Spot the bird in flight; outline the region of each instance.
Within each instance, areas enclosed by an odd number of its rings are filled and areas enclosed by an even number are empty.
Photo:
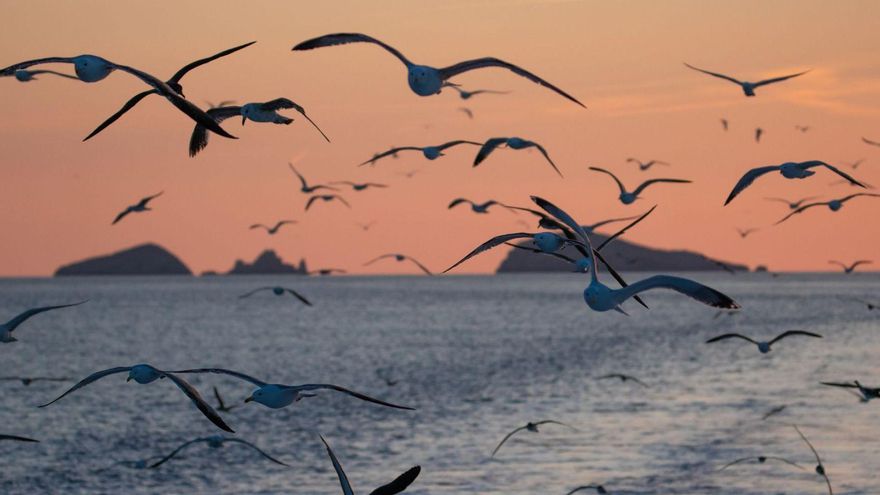
[[[670,164],[666,162],[657,160],[652,160],[645,162],[643,162],[635,158],[629,158],[625,161],[628,163],[634,163],[638,165],[641,171],[645,171],[649,170],[652,166],[658,165],[669,166]]]
[[[370,159],[360,164],[360,166],[372,164],[381,159],[389,156],[396,157],[399,152],[404,151],[420,151],[425,158],[432,161],[444,155],[444,150],[460,145],[465,144],[480,146],[483,144],[474,141],[462,140],[454,140],[441,144],[421,147],[413,146],[394,147],[386,151],[376,154]]]
[[[77,303],[51,306],[40,307],[29,309],[21,313],[10,320],[0,325],[0,342],[5,343],[10,343],[18,341],[12,334],[19,326],[30,318],[38,314],[49,311],[81,305],[88,301],[86,300]]]
[[[777,171],[784,177],[788,179],[804,179],[817,173],[811,169],[817,167],[824,167],[854,184],[865,188],[863,184],[844,172],[833,166],[822,161],[816,160],[801,162],[788,162],[778,165],[773,165],[754,168],[745,173],[740,179],[734,187],[724,204],[727,205],[738,195],[749,186],[758,178],[768,173]]]
[[[833,490],[824,465],[818,453],[811,443],[796,425],[792,425],[797,432],[813,453],[817,463],[815,470],[816,473],[823,477],[824,481],[825,481],[829,491],[829,495],[833,495]]]
[[[290,224],[296,224],[297,222],[293,220],[282,220],[277,222],[274,226],[270,227],[263,224],[254,224],[249,227],[250,230],[261,228],[266,230],[269,235],[275,235],[279,230],[282,226]]]
[[[216,386],[213,386],[213,393],[217,402],[218,406],[217,406],[216,410],[220,412],[229,412],[235,408],[239,407],[239,404],[227,405],[220,394]]]
[[[158,467],[175,457],[179,453],[188,447],[197,443],[205,443],[209,448],[216,449],[222,448],[225,443],[237,443],[249,447],[273,463],[288,467],[292,467],[291,466],[271,456],[252,443],[238,438],[230,438],[219,435],[210,436],[197,438],[186,442],[177,447],[170,453],[156,462],[150,465],[149,468],[153,469]]]
[[[746,96],[751,97],[755,96],[755,89],[759,87],[783,81],[806,74],[809,70],[794,74],[767,79],[756,82],[741,81],[732,77],[717,73],[701,69],[685,63],[684,65],[689,68],[696,71],[732,82],[740,86]]]
[[[517,428],[507,434],[493,451],[491,456],[494,457],[501,447],[514,435],[522,431],[526,431],[534,433],[539,433],[539,426],[547,424],[561,425],[574,431],[580,431],[573,427],[564,423],[552,420],[541,420],[543,421],[529,422],[525,425]]]
[[[604,487],[603,485],[597,485],[592,484],[588,485],[585,485],[577,487],[568,492],[566,495],[571,495],[579,491],[588,490],[596,490],[596,493],[600,495],[605,495],[609,493]]]
[[[380,260],[392,258],[398,262],[409,261],[416,265],[421,270],[428,275],[433,275],[433,273],[424,265],[414,258],[407,255],[396,253],[392,253],[390,254],[385,254],[377,257],[365,263],[363,266],[368,266]]]
[[[856,381],[843,383],[837,382],[819,382],[824,385],[843,388],[849,391],[853,391],[850,389],[856,389],[858,393],[852,392],[858,396],[861,402],[866,403],[873,399],[880,398],[880,388],[864,387],[857,379]]]
[[[872,146],[876,146],[880,147],[880,142],[876,141],[870,140],[864,137],[862,137],[862,141],[867,144]]]
[[[782,462],[802,470],[806,469],[793,462],[781,457],[769,456],[762,456],[757,456],[747,457],[735,460],[721,467],[718,471],[722,471],[732,466],[752,461],[756,461],[760,464],[764,464],[767,460]]]
[[[763,135],[764,131],[762,128],[758,127],[755,130],[754,138],[756,143],[760,143],[760,141]]]
[[[742,239],[746,239],[749,235],[759,230],[758,228],[741,229],[737,228],[736,230]]]
[[[400,475],[395,480],[372,491],[369,495],[395,495],[404,492],[416,479],[420,475],[421,467],[417,465]],[[343,495],[354,495],[353,489],[343,469],[336,456],[322,435],[321,438],[333,465],[340,483],[342,489]]]
[[[314,38],[300,43],[293,47],[293,51],[300,51],[352,43],[364,42],[378,45],[396,57],[406,66],[408,83],[411,90],[419,96],[428,96],[440,93],[443,87],[456,87],[447,81],[465,72],[477,69],[493,67],[507,69],[514,73],[551,90],[582,107],[586,108],[580,101],[547,81],[528,71],[505,61],[492,57],[488,57],[464,61],[445,68],[435,68],[430,66],[415,64],[409,60],[398,50],[379,40],[364,34],[356,33],[335,33]]]
[[[344,269],[332,268],[324,268],[316,270],[307,272],[308,275],[314,275],[327,276],[331,275],[335,273],[344,274],[348,272]]]
[[[827,206],[833,213],[841,209],[845,203],[857,197],[880,197],[880,194],[866,193],[857,193],[845,197],[824,202],[809,203],[800,207],[793,211],[783,218],[775,223],[775,226],[787,220],[793,216],[799,214],[808,209],[818,206]]]
[[[850,298],[850,299],[861,303],[865,305],[869,311],[872,311],[876,309],[880,308],[880,303],[873,302],[864,300],[859,298]]]
[[[497,205],[506,208],[507,206],[494,200],[489,200],[479,204],[464,198],[458,198],[451,201],[448,206],[448,209],[452,209],[458,205],[464,203],[470,205],[473,212],[479,214],[486,214],[491,206]]]
[[[766,200],[771,201],[784,203],[788,206],[790,210],[795,210],[801,206],[804,202],[819,198],[815,196],[810,196],[812,197],[807,197],[794,201],[787,200],[783,198],[771,197],[765,198]]]
[[[27,387],[34,383],[41,382],[65,382],[71,380],[67,378],[49,377],[31,377],[9,376],[4,377],[0,377],[0,381],[19,381],[22,385]]]
[[[239,296],[239,299],[248,298],[257,293],[268,290],[272,291],[273,294],[277,296],[281,296],[285,294],[290,294],[307,306],[312,306],[312,303],[298,292],[289,288],[276,286],[274,287],[263,287],[255,289]]]
[[[463,112],[468,118],[472,120],[474,118],[474,114],[472,110],[468,108],[464,107],[459,107],[459,111]]]
[[[613,373],[597,377],[598,380],[611,379],[618,379],[624,383],[628,381],[631,381],[640,385],[647,388],[649,386],[642,381],[637,378],[633,376],[624,374],[617,373]]]
[[[387,188],[388,186],[384,184],[368,182],[364,183],[357,183],[350,181],[336,181],[329,184],[338,184],[347,185],[351,187],[353,191],[357,191],[357,192],[365,190],[371,187],[374,188]]]
[[[131,213],[138,213],[153,210],[147,205],[154,199],[162,195],[165,191],[143,198],[137,204],[129,206],[117,215],[111,225],[115,225],[124,218]]]
[[[482,94],[494,94],[498,95],[509,94],[511,91],[502,91],[483,89],[468,91],[463,89],[459,86],[455,85],[448,85],[452,88],[459,93],[459,97],[463,100],[467,100],[474,96]]]
[[[321,195],[314,195],[309,198],[305,206],[305,211],[308,211],[314,202],[321,200],[324,202],[329,202],[335,200],[340,202],[350,209],[351,207],[349,203],[341,196],[337,194],[325,194]]]
[[[721,118],[720,121],[722,125],[722,127],[724,131],[728,131],[729,127],[729,123],[727,119],[723,118]]]
[[[483,143],[473,163],[473,167],[477,167],[481,163],[496,149],[501,146],[505,146],[515,150],[520,150],[533,147],[539,150],[552,167],[560,177],[564,177],[552,160],[544,147],[535,142],[516,137],[497,137],[490,139]]]
[[[840,266],[845,274],[849,274],[853,273],[856,268],[861,265],[867,264],[871,264],[873,260],[859,260],[852,263],[848,265],[839,261],[834,260],[830,260],[828,264],[832,264]]]
[[[309,186],[306,180],[302,174],[298,172],[296,168],[291,164],[293,163],[288,163],[290,169],[297,177],[301,183],[300,191],[306,194],[310,194],[316,191],[321,189],[325,189],[334,191],[338,191],[338,189],[327,185],[320,184],[312,186]]]
[[[756,345],[761,353],[764,354],[769,353],[773,344],[787,337],[797,335],[807,336],[815,338],[824,338],[820,335],[815,333],[799,330],[788,330],[769,341],[756,341],[749,337],[736,333],[730,333],[721,335],[710,339],[706,341],[707,344],[729,339],[736,338],[744,340]]]
[[[651,179],[644,182],[637,187],[631,192],[627,191],[625,187],[619,179],[611,172],[605,169],[597,167],[589,167],[590,170],[606,174],[613,178],[618,186],[620,192],[619,199],[624,205],[629,205],[636,201],[643,190],[649,186],[656,183],[690,183],[693,181],[680,179]]]
[[[810,128],[811,127],[807,126],[796,125],[794,126],[796,130],[801,132],[802,133],[806,133]]]

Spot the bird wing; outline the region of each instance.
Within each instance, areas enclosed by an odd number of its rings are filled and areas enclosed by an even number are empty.
[[[446,80],[464,72],[481,68],[494,67],[504,68],[513,72],[551,90],[582,107],[587,108],[582,103],[575,98],[559,88],[529,71],[507,62],[494,57],[486,57],[482,58],[464,61],[451,66],[439,69],[442,80]]]
[[[473,202],[467,199],[463,198],[457,198],[450,202],[447,208],[451,209],[458,205],[462,203],[468,203],[473,204]]]
[[[473,163],[474,167],[478,166],[481,162],[485,160],[496,148],[507,141],[507,138],[501,137],[497,137],[495,138],[491,138],[484,143],[482,145],[477,154]]]
[[[880,194],[866,193],[858,193],[850,195],[840,199],[840,203],[844,203],[856,197],[862,196],[879,197],[880,197]]]
[[[866,188],[866,185],[857,180],[848,174],[844,172],[836,167],[827,163],[820,161],[809,161],[801,163],[801,167],[804,169],[820,166],[824,167],[828,169],[837,174],[846,180],[851,184],[862,187],[862,188]]]
[[[272,111],[275,111],[279,109],[293,109],[299,113],[315,127],[315,128],[324,138],[328,142],[330,142],[329,138],[321,129],[306,113],[305,109],[300,105],[286,98],[280,98],[261,104],[261,109]]]
[[[223,442],[230,442],[239,443],[247,446],[251,448],[256,451],[264,457],[274,463],[285,466],[290,467],[291,466],[273,457],[252,443],[241,439],[235,438],[225,438]]]
[[[803,440],[808,446],[813,453],[819,465],[823,465],[821,459],[818,453],[811,443],[801,431],[797,425],[792,425],[796,430],[800,436]]]
[[[26,71],[33,75],[46,74],[50,74],[65,78],[76,80],[79,80],[79,77],[65,73],[57,71],[51,70],[34,70],[30,71]]]
[[[729,81],[742,86],[742,82],[732,77],[717,73],[698,68],[689,64],[684,63],[685,66],[693,70],[701,72],[705,74],[709,75]]]
[[[793,203],[783,198],[773,197],[766,197],[765,200],[769,201],[780,202],[789,205]],[[805,198],[805,200],[807,199],[809,198]]]
[[[666,275],[658,275],[644,279],[618,290],[621,302],[634,295],[648,290],[660,288],[673,290],[710,306],[726,309],[739,309],[740,307],[732,298],[712,288],[689,279]]]
[[[732,338],[738,338],[752,343],[756,345],[759,344],[752,339],[746,336],[740,334],[734,333],[727,333],[729,334],[724,334],[710,339],[705,342],[708,343],[712,343]]]
[[[392,54],[408,67],[413,65],[401,52],[387,44],[377,39],[367,35],[359,33],[335,33],[314,38],[300,43],[292,48],[293,51],[311,50],[316,48],[332,46],[361,42],[372,43],[376,44],[383,48]]]
[[[54,403],[73,392],[90,384],[104,377],[114,374],[131,371],[131,367],[116,367],[96,372],[90,375],[76,384],[54,400],[39,406],[41,408],[46,407]]]
[[[376,489],[371,492],[370,495],[395,495],[403,492],[408,486],[412,484],[419,475],[421,470],[421,466],[414,466],[414,467],[406,471],[391,482]]]
[[[332,197],[338,200],[348,207],[349,208],[351,208],[351,206],[342,196],[336,195],[332,195]]]
[[[626,233],[629,229],[633,227],[643,220],[649,215],[653,212],[657,205],[655,205],[645,213],[637,218],[632,222],[608,238],[603,242],[599,246],[595,251],[600,251],[607,245],[615,239]],[[628,219],[617,219],[615,220],[609,220],[604,222],[600,222],[600,224],[607,223],[613,221],[624,220]],[[630,217],[629,219],[636,218],[634,217]],[[592,228],[596,228],[595,224]]]
[[[187,447],[195,443],[202,442],[206,442],[209,440],[206,438],[198,438],[186,442],[179,446],[169,454],[167,455],[148,467],[151,469],[158,467],[177,455],[181,451]]]
[[[353,490],[342,467],[334,453],[324,438],[319,435],[326,448],[327,451],[337,475],[344,495],[354,495]]]
[[[160,193],[143,198],[138,204],[137,206],[140,207],[146,207],[150,201],[164,194],[164,191],[160,192]]]
[[[258,292],[265,290],[270,290],[273,288],[271,287],[261,287],[248,292],[239,296],[239,299],[242,299],[247,298]]]
[[[560,425],[568,428],[574,431],[581,431],[576,428],[568,424],[553,420],[543,420],[535,423],[535,425],[552,424]]]
[[[858,260],[853,263],[850,268],[853,269],[861,265],[866,264],[870,264],[873,262],[870,260]]]
[[[292,295],[298,299],[304,304],[308,306],[312,306],[312,303],[310,301],[300,294],[292,289],[286,288],[284,290]]]
[[[205,373],[229,375],[251,383],[259,387],[263,387],[267,385],[267,382],[262,381],[243,373],[232,370],[220,368],[197,368],[199,369],[176,370],[169,373],[178,374],[198,374]]]
[[[767,173],[774,171],[779,170],[780,166],[765,166],[752,169],[742,176],[733,189],[724,204],[727,205],[738,195],[755,181],[759,177]]]
[[[409,256],[405,256],[405,258],[413,263],[419,267],[422,271],[428,275],[434,275],[427,267],[414,258]]]
[[[621,194],[626,193],[626,189],[620,180],[616,176],[616,175],[609,171],[605,169],[597,167],[589,167],[589,169],[595,171],[599,172],[604,173],[612,177],[618,186]]]
[[[155,89],[149,90],[137,94],[127,101],[122,108],[108,118],[92,131],[88,136],[83,139],[84,142],[92,138],[121,117],[140,102],[144,98],[152,94],[159,94]]]
[[[380,260],[392,257],[396,257],[396,254],[390,253],[388,254],[384,254],[377,257],[363,264],[363,266],[368,266]]]
[[[169,81],[174,82],[178,82],[190,71],[200,66],[231,54],[256,43],[256,40],[248,43],[225,50],[208,57],[197,60],[183,67],[174,74]]]
[[[566,494],[567,495],[571,495],[579,491],[589,489],[598,489],[599,485],[583,485],[585,486],[580,486],[573,489]]]
[[[794,335],[801,335],[808,336],[816,338],[823,338],[823,336],[816,333],[806,331],[798,330],[790,330],[784,332],[773,339],[767,344],[772,345],[776,342],[786,337]]]
[[[862,137],[862,141],[866,143],[867,144],[875,146],[880,146],[880,142],[873,141],[868,139],[864,137]]]
[[[305,211],[308,211],[312,204],[317,200],[321,198],[321,196],[311,196],[307,202],[305,207]]]
[[[128,207],[117,215],[111,225],[115,225],[134,210],[130,207]]]
[[[374,162],[380,159],[397,153],[400,151],[411,150],[416,151],[420,151],[423,149],[419,147],[409,146],[401,147],[392,148],[384,152],[378,154],[374,156],[370,159],[358,165],[361,166],[366,165]]]
[[[32,439],[30,438],[12,435],[0,434],[0,440],[8,440],[26,442],[39,443],[39,440]]]
[[[590,231],[593,231],[607,224],[616,222],[632,220],[638,217],[636,216],[630,216],[632,217],[619,218],[609,219],[598,222],[588,226]]]
[[[392,408],[408,410],[414,410],[416,409],[406,406],[401,406],[386,402],[380,400],[343,387],[331,384],[305,384],[301,385],[288,387],[300,391],[304,391],[319,390],[323,389],[332,390],[344,393],[365,401],[370,402]]]
[[[848,388],[859,388],[856,384],[852,383],[829,382],[820,382],[820,384],[837,387]]]
[[[234,430],[229,427],[218,413],[204,400],[196,389],[185,380],[170,373],[165,374],[194,404],[204,416],[221,429],[234,434]]]
[[[592,247],[589,237],[581,225],[577,222],[566,212],[554,204],[538,196],[530,196],[530,199],[547,212],[568,227],[571,231],[571,236],[575,235],[581,239],[569,239],[576,242],[578,241],[587,252],[583,254],[590,258],[594,268],[591,272],[593,277],[596,278],[595,261],[595,251]],[[567,237],[570,234],[566,233]]]
[[[729,467],[745,462],[755,459],[757,459],[757,457],[744,457],[746,458],[741,458],[733,461],[725,465],[719,469],[718,470],[718,471],[722,471]]]
[[[87,300],[76,303],[62,305],[48,306],[29,309],[18,315],[4,325],[8,327],[8,331],[11,332],[28,319],[37,314],[53,310],[76,306],[86,303],[89,300]]]
[[[254,224],[249,227],[250,231],[251,230],[258,228],[263,228],[268,231],[271,230],[266,225],[260,224]]]
[[[783,462],[802,470],[805,470],[805,468],[796,463],[793,462],[784,458],[773,456],[767,456],[766,459],[771,460],[775,460]]]
[[[483,252],[515,239],[529,238],[533,238],[535,234],[529,233],[520,232],[516,233],[512,233],[499,235],[492,238],[478,246],[456,263],[443,271],[444,274],[448,272],[469,259]]]
[[[770,84],[787,80],[805,74],[811,70],[809,70],[798,73],[774,78],[764,80],[754,83],[754,87],[758,87]]]
[[[634,195],[637,196],[646,188],[651,185],[655,183],[693,183],[689,180],[679,179],[675,179],[657,178],[648,180],[639,185],[633,192]]]
[[[478,146],[482,146],[484,144],[482,143],[466,140],[454,140],[437,146],[438,150],[442,151],[455,146],[463,144],[469,144]]]
[[[523,426],[517,428],[506,435],[498,445],[493,451],[491,455],[493,457],[506,442],[512,436],[520,431],[524,430],[528,427]]]
[[[530,141],[531,146],[536,147],[550,164],[560,177],[564,176],[552,160],[544,147],[536,142]]]
[[[213,387],[213,393],[218,403],[218,408],[221,409],[228,409],[225,404],[216,386]]]
[[[2,69],[0,69],[0,77],[4,77],[13,76],[17,70],[22,70],[32,66],[47,63],[73,63],[73,57],[46,57],[48,58],[43,58],[26,61],[18,63]]]
[[[192,133],[189,145],[189,153],[192,158],[208,145],[208,137],[207,128],[200,123],[197,123]],[[241,106],[229,106],[227,107],[220,107],[209,109],[206,114],[216,123],[218,123],[241,114]]]
[[[619,283],[622,288],[628,287],[628,283],[623,278],[604,257],[598,250],[594,250],[593,254],[599,261],[603,263],[611,276]],[[650,309],[645,302],[637,295],[632,297],[641,305],[647,309]],[[576,244],[574,245],[580,252],[581,247]],[[586,258],[587,255],[582,252]]]
[[[774,225],[780,224],[796,214],[799,214],[808,209],[817,206],[829,205],[827,202],[820,202],[818,203],[810,203],[806,205],[800,207],[794,210],[780,220],[775,223]]]
[[[526,250],[536,254],[551,256],[571,264],[576,264],[577,260],[557,252],[546,252],[539,249],[527,246],[518,245],[510,242],[506,242],[503,244],[517,249]]]

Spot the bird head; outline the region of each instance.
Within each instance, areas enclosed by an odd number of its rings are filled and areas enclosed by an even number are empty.
[[[443,82],[437,70],[431,67],[425,66],[413,65],[408,68],[408,83],[412,91],[421,96],[428,96],[439,93],[443,85]]]

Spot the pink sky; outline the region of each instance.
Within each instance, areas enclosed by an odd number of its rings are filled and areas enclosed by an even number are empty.
[[[516,216],[501,210],[480,216],[445,206],[457,196],[527,205],[530,193],[548,197],[586,223],[641,212],[658,203],[653,217],[626,236],[630,241],[661,248],[686,248],[726,260],[784,270],[834,270],[826,261],[874,258],[878,255],[880,198],[858,198],[836,213],[818,208],[775,228],[766,228],[788,211],[764,196],[835,198],[856,192],[825,170],[802,182],[767,175],[725,208],[722,202],[744,170],[761,165],[816,159],[841,164],[865,158],[855,176],[880,186],[880,148],[862,144],[861,135],[880,141],[880,20],[874,2],[614,2],[534,1],[412,2],[190,2],[159,7],[154,4],[104,1],[62,2],[4,1],[4,29],[0,31],[0,67],[37,57],[92,53],[166,78],[191,61],[254,39],[258,44],[189,73],[183,80],[186,97],[204,107],[206,100],[263,101],[283,96],[300,103],[332,139],[330,145],[299,116],[290,127],[228,121],[223,126],[241,139],[233,141],[212,136],[208,148],[193,160],[186,153],[192,122],[159,97],[151,97],[87,144],[80,140],[144,85],[121,72],[92,85],[45,76],[26,85],[6,77],[0,97],[3,192],[0,196],[0,221],[6,233],[0,247],[0,276],[49,275],[60,264],[153,241],[174,252],[195,271],[229,269],[236,258],[250,259],[270,247],[291,263],[305,257],[312,267],[334,266],[361,273],[416,273],[410,266],[391,263],[362,268],[361,263],[385,252],[405,252],[439,271],[494,234],[521,230]],[[476,115],[468,121],[454,92],[423,98],[408,91],[403,65],[375,45],[354,45],[291,53],[297,42],[330,32],[364,32],[395,46],[415,62],[441,66],[490,54],[528,68],[585,102],[587,111],[522,78],[501,70],[474,71],[454,79],[466,87],[513,91],[508,95],[475,97],[466,104]],[[392,145],[424,145],[512,134],[542,142],[566,176],[561,180],[536,153],[500,150],[475,170],[470,166],[476,149],[458,148],[432,163],[415,154],[361,168],[355,165]],[[387,183],[388,189],[345,194],[354,209],[327,202],[304,214],[305,198],[286,166],[290,160],[312,181],[351,180]],[[694,184],[653,186],[632,206],[621,205],[611,179],[586,170],[591,165],[613,169],[629,186],[656,175],[692,179]],[[752,80],[813,68],[801,78],[759,89],[757,98],[746,98],[735,85],[685,69],[682,62]],[[164,189],[150,213],[131,216],[112,228],[109,223],[123,207]],[[506,253],[500,249],[462,266],[460,273],[492,271]],[[285,218],[300,222],[272,237],[246,227]],[[624,160],[630,156],[668,161],[672,166],[641,172]],[[736,234],[735,227],[764,227],[744,241]],[[373,220],[379,223],[365,234],[353,223]],[[761,145],[752,140],[756,126],[766,129]],[[408,180],[397,173],[418,168],[422,172]],[[720,117],[730,120],[730,132],[721,131]],[[794,125],[810,125],[809,133],[796,132]]]

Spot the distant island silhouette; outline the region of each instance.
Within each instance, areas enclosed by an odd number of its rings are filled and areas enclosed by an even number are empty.
[[[177,257],[159,245],[150,243],[137,246],[107,255],[95,257],[65,265],[57,269],[54,276],[122,275],[192,275],[190,269]]]
[[[305,259],[301,259],[298,266],[287,264],[280,258],[274,250],[268,249],[260,254],[253,262],[249,264],[241,260],[236,260],[234,267],[225,275],[256,275],[279,274],[285,274],[306,275],[308,272]]]
[[[714,271],[723,269],[719,262],[699,253],[682,250],[663,250],[646,247],[617,238],[601,252],[617,271],[649,271],[653,272],[684,271]],[[520,249],[511,248],[508,255],[497,268],[496,273],[527,272],[558,272],[571,271],[572,267],[563,261],[553,257],[534,253]],[[608,236],[596,233],[590,236],[595,247],[601,244]],[[574,248],[568,247],[560,252],[576,259],[581,255]],[[735,271],[748,271],[748,266],[732,263],[722,262]],[[533,247],[532,243],[520,243],[519,245]]]

